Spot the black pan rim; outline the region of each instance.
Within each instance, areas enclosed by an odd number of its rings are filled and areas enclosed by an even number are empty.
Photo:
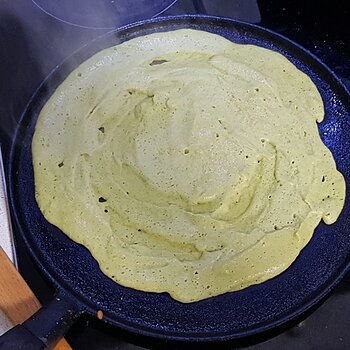
[[[97,38],[91,42],[81,47],[70,56],[66,60],[82,49],[86,46],[91,44],[103,36],[121,32],[127,29],[137,27],[146,23],[162,23],[171,20],[201,19],[206,18],[212,20],[227,21],[249,27],[267,33],[276,38],[294,45],[305,54],[313,59],[322,69],[327,71],[332,78],[334,83],[341,87],[349,99],[349,93],[346,87],[336,75],[320,60],[313,54],[296,43],[283,36],[272,31],[259,26],[240,21],[222,17],[195,15],[185,15],[183,16],[175,16],[163,17],[134,23],[109,32]],[[299,317],[322,299],[338,284],[345,274],[350,268],[350,262],[343,266],[334,280],[330,281],[328,285],[324,286],[323,290],[308,301],[304,306],[271,324],[263,326],[255,327],[253,329],[235,333],[233,337],[232,334],[214,337],[210,337],[200,336],[200,342],[208,342],[225,341],[234,339],[243,338],[270,330]],[[75,292],[68,288],[62,288],[57,282],[54,277],[53,268],[42,262],[40,258],[35,252],[26,236],[23,236],[25,243],[36,263],[48,278],[53,285],[62,290],[67,294],[75,296]],[[151,337],[157,337],[157,334],[143,329],[137,328],[123,324],[118,325],[114,320],[108,318],[107,315],[106,321],[125,330]],[[14,188],[10,184],[9,189],[10,204],[13,219],[17,225],[21,226],[19,218],[17,215],[14,202]],[[19,124],[20,124],[32,102],[35,96],[45,83],[58,68],[61,64],[54,68],[34,93],[27,105],[25,111],[22,115]],[[198,342],[198,333],[193,340],[191,336],[184,338],[184,336],[171,335],[161,336],[166,339],[180,341],[193,341]],[[13,143],[11,147],[10,155],[10,159],[15,158],[16,150],[17,146],[15,140],[18,138],[19,128],[17,128]],[[84,309],[91,314],[95,314],[96,310],[87,300],[84,300]],[[11,184],[15,171],[12,162],[9,162],[9,181]]]

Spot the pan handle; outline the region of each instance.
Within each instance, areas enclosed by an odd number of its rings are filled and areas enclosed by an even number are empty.
[[[0,337],[0,346],[1,350],[16,350],[20,349],[31,350],[52,349],[65,334],[73,324],[78,317],[84,312],[83,308],[76,303],[71,297],[59,292],[54,300],[39,310],[30,318],[22,324],[16,326]]]

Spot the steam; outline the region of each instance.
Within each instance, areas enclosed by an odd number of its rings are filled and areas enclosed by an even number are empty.
[[[0,71],[2,82],[0,86],[0,113],[1,120],[0,129],[0,141],[3,145],[4,153],[8,153],[9,147],[20,118],[29,100],[41,83],[54,68],[79,48],[108,30],[85,29],[63,23],[45,13],[29,0],[19,0],[16,5],[11,1],[3,3],[0,9],[0,42],[1,58]],[[72,61],[72,67],[68,67],[66,73],[75,68],[76,63]],[[101,10],[100,16],[108,15]]]
[[[0,142],[9,143],[22,113],[31,96],[49,73],[66,58],[79,48],[101,35],[112,29],[135,20],[152,17],[173,4],[176,0],[161,0],[157,1],[143,0],[132,1],[128,0],[86,0],[82,1],[62,0],[58,1],[26,0],[17,0],[15,5],[11,0],[3,1],[0,10],[0,48],[3,63],[0,68],[2,83],[0,89],[1,116],[0,137]],[[71,62],[72,66],[65,70],[67,74],[75,68],[80,62]],[[42,4],[49,6],[44,8]]]
[[[44,11],[58,19],[75,25],[88,28],[109,29],[113,29],[121,25],[156,16],[163,12],[178,0],[79,0],[74,1],[70,0],[31,0]]]

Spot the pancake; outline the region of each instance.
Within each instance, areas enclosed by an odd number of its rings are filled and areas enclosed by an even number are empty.
[[[139,37],[99,52],[76,68],[56,90],[39,114],[32,145],[36,198],[44,217],[75,241],[87,247],[105,274],[121,285],[144,291],[169,293],[176,300],[187,303],[238,290],[266,281],[286,270],[309,241],[321,219],[328,225],[335,222],[344,205],[345,183],[330,152],[321,141],[316,124],[324,119],[324,108],[320,94],[310,78],[279,53],[258,46],[235,44],[220,36],[201,31],[185,29]]]

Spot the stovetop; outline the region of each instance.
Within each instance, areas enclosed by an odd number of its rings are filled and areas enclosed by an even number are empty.
[[[104,33],[109,29],[86,28],[96,26],[86,18],[78,18],[83,12],[67,16],[57,6],[43,11],[50,0],[35,1],[42,4],[41,9],[31,0],[1,0],[0,6],[0,137],[6,171],[9,147],[17,122],[29,99],[46,75],[67,56],[80,47],[94,38]],[[350,36],[349,13],[347,1],[289,0],[285,1],[269,0],[179,0],[162,14],[169,15],[189,13],[201,13],[229,17],[255,23],[282,34],[307,48],[323,61],[350,87]],[[331,295],[301,319],[261,337],[256,337],[236,344],[251,349],[350,349],[350,274],[347,274],[343,281],[337,286]],[[128,349],[133,350],[147,348],[152,344],[141,344],[137,336],[132,337],[93,318],[87,316],[80,319],[66,336],[73,349],[106,349]],[[15,236],[17,245],[18,268],[42,303],[51,300],[54,292],[32,262],[19,238]],[[163,1],[164,8],[174,1]],[[138,20],[142,14],[136,11]],[[160,12],[154,8],[153,14]],[[74,25],[68,22],[75,22],[79,25]],[[80,3],[76,0],[70,3]]]

